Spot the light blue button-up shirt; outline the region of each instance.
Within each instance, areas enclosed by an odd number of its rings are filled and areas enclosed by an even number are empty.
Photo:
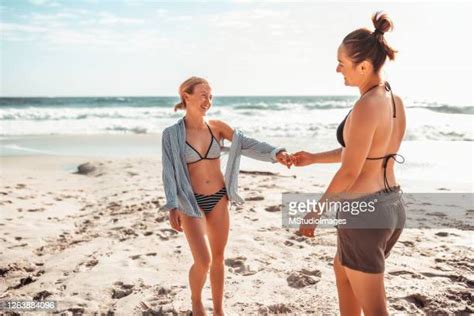
[[[165,210],[177,209],[189,216],[196,217],[202,217],[201,213],[193,192],[191,184],[190,177],[185,158],[186,131],[183,117],[175,124],[164,129],[162,136],[162,175],[166,201]],[[255,159],[275,163],[276,161],[276,154],[285,148],[278,148],[245,136],[240,130],[234,130],[225,173],[225,185],[227,192],[228,198],[231,203],[241,204],[245,201],[238,193],[238,177],[240,166],[240,156],[243,155]]]

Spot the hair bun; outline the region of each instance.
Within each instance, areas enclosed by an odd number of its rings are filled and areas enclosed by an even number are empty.
[[[393,28],[393,23],[386,13],[384,13],[381,11],[377,11],[372,17],[372,21],[375,28],[374,34],[376,35],[380,34],[382,35],[387,32],[392,30]]]

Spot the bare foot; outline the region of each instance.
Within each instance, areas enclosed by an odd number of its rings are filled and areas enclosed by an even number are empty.
[[[197,301],[199,302],[192,302],[192,315],[195,316],[207,316],[207,314],[205,310],[204,306],[201,301]]]

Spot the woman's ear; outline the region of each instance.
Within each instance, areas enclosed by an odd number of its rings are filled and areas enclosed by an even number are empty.
[[[359,64],[359,71],[361,75],[365,75],[371,71],[372,67],[371,63],[369,61],[365,60]]]
[[[185,92],[184,91],[183,96],[184,103],[188,103],[189,99],[189,95]]]

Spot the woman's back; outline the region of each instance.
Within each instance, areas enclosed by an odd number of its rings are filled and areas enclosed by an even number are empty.
[[[376,127],[366,159],[359,175],[353,185],[349,188],[348,192],[367,193],[375,192],[386,188],[384,179],[386,174],[387,183],[390,188],[398,184],[394,172],[394,164],[395,160],[399,161],[396,155],[392,159],[386,155],[397,154],[405,133],[406,125],[406,120],[404,106],[402,100],[397,96],[393,95],[393,99],[390,91],[380,88],[364,96],[360,101],[363,104],[357,104],[353,107],[359,106],[363,106],[368,103],[376,104],[375,113]],[[357,133],[358,127],[354,126],[354,122],[351,117],[352,113],[348,116],[346,123],[347,128],[344,129],[344,138],[349,139],[349,132]],[[386,172],[384,170],[384,165],[387,159]],[[344,149],[342,154],[344,155]]]

